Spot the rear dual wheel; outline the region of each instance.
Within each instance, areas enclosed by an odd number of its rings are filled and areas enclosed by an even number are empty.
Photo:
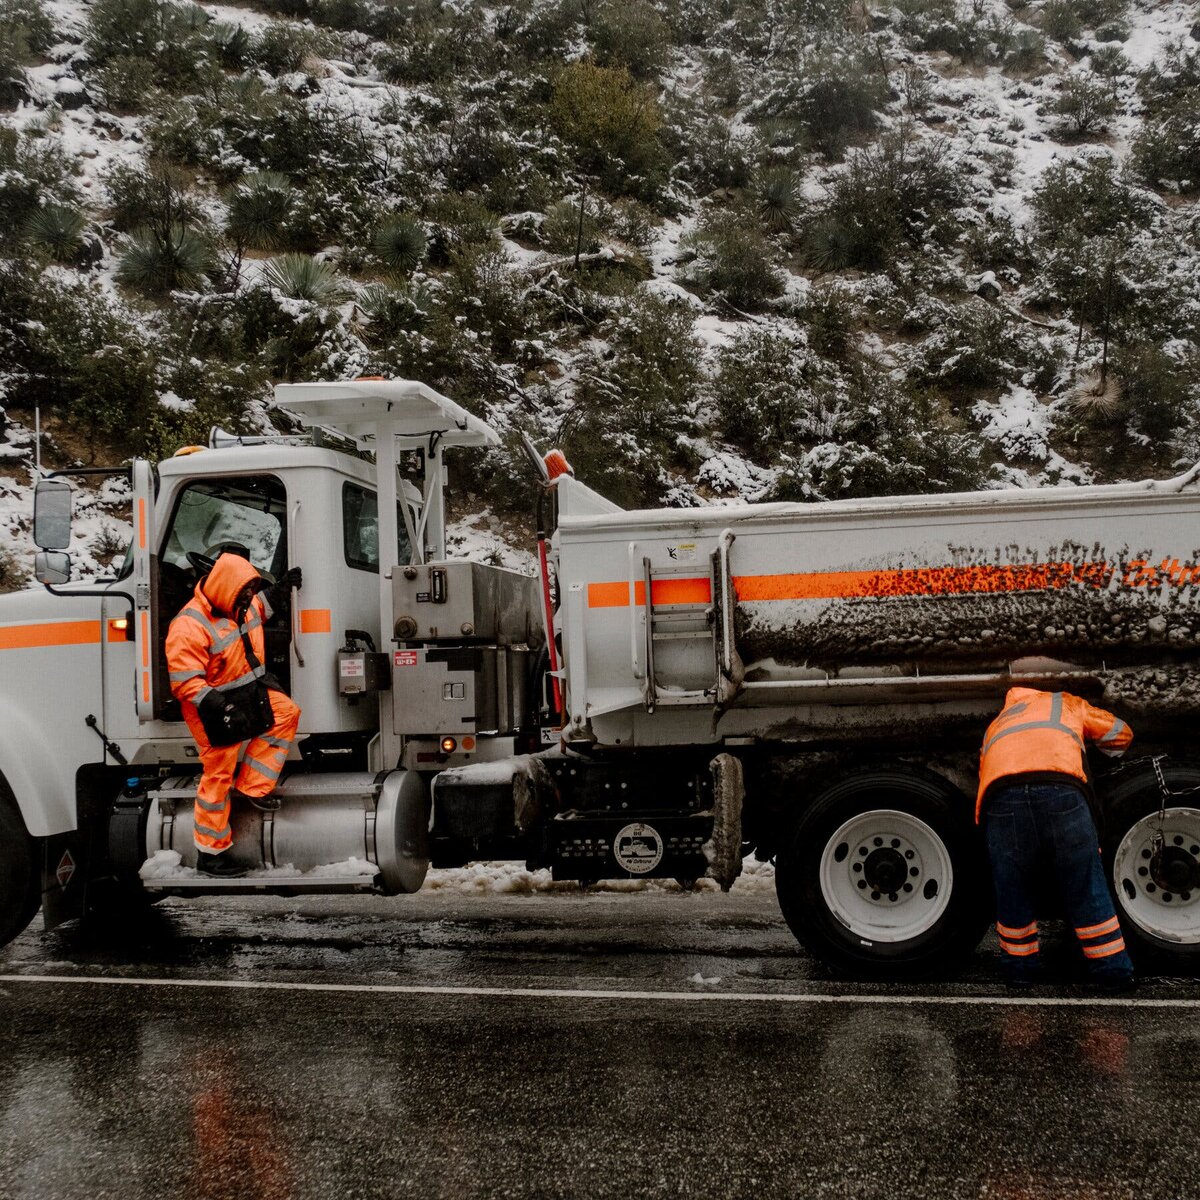
[[[1125,939],[1138,966],[1153,959],[1171,959],[1195,966],[1200,959],[1200,790],[1200,766],[1186,763],[1162,763],[1163,780],[1170,793],[1164,804],[1157,776],[1149,763],[1129,767],[1106,792],[1104,856],[1109,872]]]
[[[915,979],[947,968],[978,945],[990,918],[991,892],[985,857],[969,799],[938,775],[914,768],[868,769],[843,776],[821,792],[796,821],[777,857],[776,889],[783,914],[794,934],[814,955],[840,971],[866,978]]]
[[[0,779],[0,947],[8,943],[25,930],[39,909],[41,900],[41,881],[38,843],[27,832],[9,790]]]

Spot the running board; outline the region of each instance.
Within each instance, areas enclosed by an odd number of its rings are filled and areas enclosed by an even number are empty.
[[[208,877],[153,878],[141,881],[143,889],[150,893],[172,895],[232,894],[236,895],[259,894],[288,896],[313,894],[382,893],[378,875],[323,876],[316,878],[295,877],[282,880],[273,874],[251,874],[238,878],[223,879]]]

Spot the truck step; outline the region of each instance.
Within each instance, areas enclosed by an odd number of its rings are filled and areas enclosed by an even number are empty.
[[[252,873],[239,878],[221,879],[197,875],[155,878],[142,881],[142,887],[149,893],[169,895],[229,894],[268,894],[289,896],[303,894],[369,893],[379,890],[376,883],[378,876],[367,875],[323,876],[298,876],[281,878],[274,872],[256,874]]]

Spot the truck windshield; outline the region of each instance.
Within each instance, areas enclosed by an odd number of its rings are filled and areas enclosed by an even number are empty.
[[[286,566],[286,496],[283,484],[273,476],[198,480],[188,485],[177,501],[169,535],[162,556],[164,562],[185,569],[189,569],[188,553],[193,552],[212,557],[230,542],[245,546],[254,567],[278,575]]]

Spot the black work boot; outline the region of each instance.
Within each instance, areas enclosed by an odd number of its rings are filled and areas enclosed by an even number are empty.
[[[197,872],[218,879],[226,879],[239,878],[247,874],[248,868],[237,864],[224,854],[215,854],[199,851],[197,861]]]
[[[248,795],[235,788],[231,792],[231,798],[245,800],[260,811],[269,812],[278,811],[281,807],[281,799],[274,794],[258,797]]]

